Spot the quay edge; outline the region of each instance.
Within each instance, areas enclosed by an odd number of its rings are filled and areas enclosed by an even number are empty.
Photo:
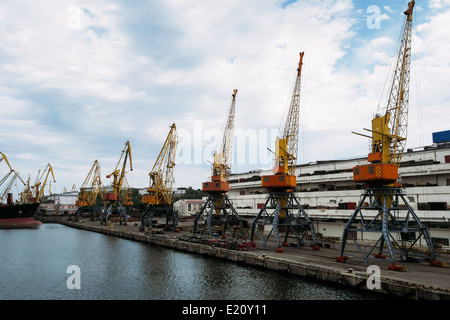
[[[295,261],[284,256],[276,257],[261,253],[261,250],[249,251],[241,251],[211,246],[193,242],[189,242],[181,240],[176,236],[171,236],[155,234],[149,234],[128,230],[120,230],[111,228],[67,221],[59,221],[58,223],[71,227],[118,237],[125,239],[153,244],[187,252],[205,255],[265,268],[277,271],[284,272],[299,276],[337,284],[387,295],[389,297],[419,300],[450,300],[450,290],[447,288],[434,286],[407,280],[403,280],[399,278],[381,276],[380,281],[381,282],[380,289],[369,289],[367,286],[367,281],[369,277],[367,273],[355,270],[317,264],[306,261]]]

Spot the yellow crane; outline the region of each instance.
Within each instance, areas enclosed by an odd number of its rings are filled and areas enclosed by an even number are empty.
[[[35,190],[32,192],[32,196],[30,200],[31,202],[35,202],[38,203],[44,195],[45,189],[47,182],[51,183],[51,180],[48,180],[50,173],[53,179],[53,182],[56,182],[53,169],[50,163],[48,163],[41,175],[41,170],[39,169],[36,180],[35,184],[30,188]],[[29,194],[28,190],[25,193]],[[49,195],[51,195],[51,191],[50,190]]]
[[[23,190],[20,194],[20,202],[23,203],[30,203],[33,196],[31,182],[31,175],[29,175],[27,181]]]
[[[203,191],[211,191],[216,192],[229,191],[229,184],[228,182],[231,168],[230,167],[231,158],[233,142],[233,137],[235,114],[235,107],[236,97],[238,90],[234,88],[232,96],[232,101],[229,110],[222,142],[220,149],[220,152],[214,151],[211,181],[216,183],[207,182],[203,183]]]
[[[398,172],[407,139],[407,118],[409,102],[409,93],[411,48],[413,12],[415,1],[408,2],[408,7],[404,12],[405,17],[400,46],[396,61],[393,77],[386,107],[378,110],[372,121],[372,129],[366,129],[372,136],[360,134],[371,139],[371,148],[367,159],[369,164],[360,165],[353,168],[353,177],[355,182],[364,183],[365,187],[362,199],[344,229],[341,245],[340,255],[335,259],[340,262],[344,262],[349,257],[345,255],[346,242],[351,239],[361,256],[367,262],[374,253],[373,259],[387,259],[382,250],[386,247],[393,262],[391,269],[396,270],[403,270],[397,264],[397,255],[394,248],[398,248],[398,254],[401,260],[405,260],[415,244],[423,237],[430,253],[429,257],[434,258],[434,252],[430,237],[427,230],[408,203],[398,182]],[[363,232],[380,233],[379,239],[368,250],[364,250],[354,235]],[[367,212],[376,212],[375,217],[365,217]],[[358,220],[360,220],[360,227],[352,226]],[[363,205],[365,201],[369,203],[369,207]],[[375,247],[379,247],[378,252]]]
[[[149,174],[150,178],[150,185],[147,190],[148,194],[142,196],[142,203],[147,207],[141,217],[141,229],[146,228],[153,228],[152,221],[155,215],[161,215],[166,217],[166,229],[178,229],[178,218],[177,213],[173,210],[172,197],[173,174],[175,163],[176,150],[178,142],[178,136],[175,123],[170,126],[170,129],[162,148]]]
[[[126,208],[123,206],[132,206],[133,204],[128,186],[124,188],[127,184],[126,179],[126,171],[128,160],[129,162],[130,171],[133,171],[131,148],[129,141],[127,141],[114,171],[105,177],[109,178],[113,177],[113,181],[111,187],[103,195],[103,200],[105,204],[104,209],[100,217],[101,224],[107,223],[110,215],[115,213],[119,215],[121,225],[123,222],[126,226],[128,220]]]
[[[355,182],[364,182],[374,186],[396,184],[398,177],[398,170],[406,144],[407,136],[407,128],[409,97],[410,66],[411,56],[412,20],[415,1],[408,2],[408,9],[404,12],[406,17],[399,52],[397,57],[393,80],[387,104],[384,110],[384,115],[379,114],[383,111],[379,107],[375,116],[372,121],[372,129],[364,129],[372,133],[372,136],[362,135],[371,139],[371,151],[368,156],[368,164],[355,167],[353,171]]]
[[[26,185],[19,173],[12,168],[5,154],[0,152],[0,163],[4,160],[10,171],[0,181],[0,206],[7,208],[8,209],[4,212],[5,216],[2,223],[7,228],[38,228],[41,222],[34,219],[40,204],[37,202],[32,202],[28,201],[24,202],[22,200],[18,201],[14,201],[14,196],[11,190],[16,183],[18,178],[24,185]],[[20,198],[22,196],[19,192]],[[30,198],[31,196],[31,190],[30,192]]]
[[[275,145],[275,161],[272,175],[261,176],[261,186],[268,190],[269,196],[252,223],[251,230],[251,241],[253,241],[255,234],[260,230],[264,230],[267,225],[273,225],[271,230],[265,239],[260,235],[265,244],[273,232],[277,243],[276,252],[283,252],[282,246],[286,246],[289,234],[293,233],[297,239],[299,245],[305,241],[306,235],[312,238],[314,248],[319,248],[315,245],[316,239],[313,223],[303,209],[298,198],[295,193],[296,181],[295,170],[297,161],[300,100],[301,78],[304,52],[300,52],[300,57],[296,74],[294,87],[290,104],[285,124],[281,132],[281,137],[277,137]],[[279,232],[285,230],[284,242],[281,242]]]
[[[0,153],[1,157],[0,158],[0,164],[2,161],[6,161],[5,162],[8,166],[11,171],[13,170],[5,154],[1,152]]]
[[[221,233],[224,238],[228,226],[234,227],[236,232],[239,227],[239,232],[242,237],[243,232],[242,227],[242,221],[237,213],[228,197],[229,186],[230,166],[233,142],[233,135],[235,116],[235,109],[236,97],[238,90],[234,89],[233,91],[231,104],[229,108],[224,130],[222,142],[220,149],[214,153],[211,181],[202,183],[202,190],[208,193],[208,197],[205,203],[199,213],[194,220],[194,235],[198,230],[198,222],[205,215],[206,223],[202,231],[203,235],[207,231],[211,236],[213,232],[212,224],[222,227]]]
[[[0,152],[0,163],[4,160],[7,165],[9,169],[9,171],[0,181],[0,187],[2,187],[6,182],[6,185],[0,194],[0,204],[5,203],[5,200],[9,205],[13,204],[12,193],[10,193],[11,190],[14,184],[17,180],[18,179],[25,185],[23,186],[27,185],[25,183],[18,172],[13,169],[12,168],[5,154],[4,154]]]
[[[79,207],[76,213],[76,218],[79,219],[83,214],[87,212],[90,216],[91,220],[95,220],[96,217],[100,211],[100,208],[96,205],[96,201],[99,194],[102,196],[104,191],[104,187],[101,178],[101,168],[98,160],[95,160],[93,164],[80,189],[77,201],[76,201],[75,205]],[[75,186],[74,184],[72,191],[74,190]]]

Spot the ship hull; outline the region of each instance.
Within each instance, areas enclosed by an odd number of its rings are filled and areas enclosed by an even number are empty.
[[[34,220],[34,216],[37,209],[39,205],[38,203],[34,203],[30,204],[10,205],[0,205],[0,229],[15,229],[26,228],[37,229],[42,224],[40,221]]]

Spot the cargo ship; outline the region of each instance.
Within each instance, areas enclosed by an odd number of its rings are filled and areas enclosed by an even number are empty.
[[[39,205],[39,203],[14,204],[12,200],[12,194],[9,194],[7,204],[0,204],[0,229],[15,229],[24,228],[37,229],[43,223],[39,221],[34,219],[34,217]]]

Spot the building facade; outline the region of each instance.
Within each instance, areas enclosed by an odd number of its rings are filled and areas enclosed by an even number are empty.
[[[362,198],[362,191],[365,185],[353,182],[353,169],[356,165],[367,164],[367,157],[349,160],[320,161],[300,165],[296,167],[297,183],[296,190],[301,203],[308,215],[314,222],[316,232],[322,235],[330,237],[341,237],[344,227]],[[427,147],[408,150],[404,153],[399,171],[399,181],[404,187],[404,193],[410,205],[421,221],[428,226],[431,235],[432,241],[445,247],[449,247],[450,235],[450,141],[436,143]],[[261,187],[261,176],[271,174],[273,170],[258,170],[240,174],[233,174],[230,178],[230,186],[229,197],[241,217],[250,221],[256,216],[266,200],[267,191]],[[361,239],[369,236],[362,234],[356,235]]]
[[[70,215],[75,214],[78,208],[75,204],[78,198],[78,192],[67,192],[65,193],[55,194],[45,197],[45,198],[40,205],[39,209],[41,213],[51,215]]]
[[[195,215],[199,213],[201,209],[203,204],[203,200],[195,199],[180,199],[176,201],[173,203],[174,211],[178,213],[179,216],[186,216]]]

